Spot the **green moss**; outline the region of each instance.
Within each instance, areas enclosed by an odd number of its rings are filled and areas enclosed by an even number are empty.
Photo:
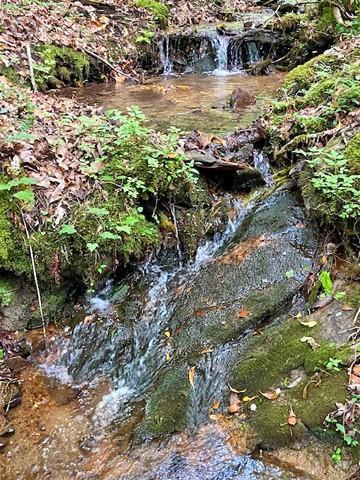
[[[287,89],[292,91],[296,91],[302,88],[307,87],[311,85],[321,69],[325,65],[330,67],[338,61],[337,57],[333,55],[322,54],[314,58],[302,65],[300,65],[289,72],[287,76],[283,86]]]
[[[19,275],[26,274],[31,275],[31,266],[30,257],[26,245],[25,239],[18,226],[16,226],[10,218],[10,215],[12,211],[12,206],[6,194],[2,193],[0,196],[0,268],[4,270],[12,272]]]
[[[34,67],[36,82],[40,90],[45,90],[49,88],[56,87],[67,84],[74,84],[88,79],[90,74],[90,63],[86,55],[83,53],[68,47],[59,47],[55,45],[45,44],[37,49],[37,53],[39,60]]]
[[[5,77],[11,82],[15,84],[20,84],[21,82],[21,77],[13,67],[10,67],[0,66],[0,76],[4,76]]]
[[[143,8],[149,11],[157,20],[162,21],[168,17],[169,11],[168,7],[165,4],[155,0],[135,0],[135,6]]]
[[[330,98],[332,97],[335,83],[335,79],[325,79],[318,82],[311,86],[303,98],[301,102],[302,106],[315,106],[322,102],[326,102]]]
[[[320,340],[317,328],[310,330],[295,320],[291,320],[281,327],[275,327],[265,336],[256,337],[250,341],[249,345],[241,362],[233,371],[233,385],[237,388],[247,388],[250,394],[256,394],[259,390],[265,391],[273,387],[278,387],[287,383],[289,374],[292,370],[302,368],[307,374],[311,375],[317,370],[323,368],[329,357],[347,357],[349,353],[347,350],[340,350],[333,344]],[[302,337],[311,335],[320,344],[320,348],[312,350],[308,344],[300,341]]]
[[[42,302],[43,312],[45,320],[49,323],[60,318],[61,317],[61,313],[65,305],[69,295],[67,294],[69,293],[67,288],[61,288],[53,291],[43,293],[42,298]],[[30,328],[37,328],[42,326],[42,320],[38,306],[31,314],[29,320],[27,327]]]
[[[142,429],[148,433],[157,436],[181,431],[186,428],[186,419],[191,387],[188,378],[188,373],[186,367],[175,366],[163,376],[154,391],[151,395],[146,407],[146,413],[145,422]]]
[[[251,339],[245,351],[241,353],[242,359],[234,369],[231,384],[234,388],[247,389],[246,394],[250,396],[259,395],[255,401],[258,409],[254,412],[249,410],[249,404],[243,404],[250,424],[256,431],[262,447],[269,448],[281,446],[306,436],[308,429],[319,435],[326,436],[323,423],[327,415],[335,409],[335,403],[344,401],[348,393],[346,387],[346,370],[328,375],[322,375],[321,381],[317,384],[312,383],[308,385],[315,372],[322,372],[329,357],[336,357],[342,360],[345,366],[349,361],[351,356],[350,348],[341,348],[322,339],[319,332],[319,326],[310,329],[294,319],[288,321],[284,324],[274,326],[265,334]],[[276,402],[272,402],[261,396],[259,392],[265,392],[278,387],[282,390],[281,396]],[[298,375],[303,371],[304,378],[299,385],[290,389],[286,387],[294,380],[292,373],[296,370]],[[300,341],[305,336],[312,336],[320,346],[314,350],[305,342]],[[287,420],[291,408],[299,419],[295,427],[290,427]],[[304,399],[303,394],[306,384],[308,391],[308,398]]]
[[[17,289],[13,282],[11,280],[3,278],[0,278],[0,307],[6,307],[10,305],[14,301],[15,295]]]
[[[339,437],[331,430],[326,428],[325,419],[330,412],[335,411],[335,402],[344,402],[347,396],[346,381],[346,371],[322,379],[319,385],[311,384],[307,387],[308,395],[307,399],[303,399],[303,392],[310,379],[307,379],[297,387],[286,392],[281,400],[274,402],[263,399],[257,400],[257,410],[249,415],[249,423],[256,431],[260,440],[262,448],[273,448],[289,444],[306,436],[309,430],[321,439],[338,443]],[[288,423],[288,417],[291,408],[297,418],[297,424],[291,428]]]

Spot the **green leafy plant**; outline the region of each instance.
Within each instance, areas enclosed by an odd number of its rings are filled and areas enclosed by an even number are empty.
[[[342,363],[343,362],[339,359],[330,357],[326,363],[325,365],[328,370],[335,372],[340,372],[340,367]]]
[[[335,448],[333,455],[332,453],[332,458],[333,462],[337,465],[341,462],[342,456],[342,451],[341,447],[336,447],[338,448]]]
[[[319,276],[319,280],[321,284],[322,288],[326,295],[332,295],[333,291],[333,283],[331,277],[330,272],[326,271],[322,271]]]
[[[3,361],[5,357],[5,353],[3,349],[1,347],[0,349],[0,362],[1,362]]]

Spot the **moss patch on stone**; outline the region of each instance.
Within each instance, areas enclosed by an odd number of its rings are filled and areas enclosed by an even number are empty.
[[[38,60],[34,66],[36,83],[40,90],[46,90],[50,88],[54,88],[66,85],[73,85],[77,83],[81,83],[89,78],[91,64],[88,58],[84,53],[68,47],[60,47],[50,44],[45,44],[37,48],[36,52],[38,56]]]
[[[187,369],[182,366],[175,366],[162,377],[161,377],[146,406],[146,411],[145,420],[141,430],[151,435],[158,436],[170,433],[179,432],[186,428],[187,407],[189,402],[190,388]]]
[[[258,409],[254,412],[250,411],[248,404],[244,404],[250,425],[255,428],[262,446],[268,448],[286,444],[294,440],[304,437],[309,430],[317,434],[325,435],[323,422],[328,414],[335,409],[335,401],[343,402],[348,394],[347,387],[346,370],[336,373],[322,374],[319,384],[308,384],[308,398],[304,401],[303,392],[305,387],[313,377],[314,373],[325,369],[329,357],[335,357],[341,359],[344,365],[350,360],[351,352],[349,347],[338,347],[334,344],[324,341],[319,334],[319,325],[311,329],[303,325],[294,318],[283,324],[271,328],[266,334],[250,339],[245,351],[241,353],[241,360],[233,369],[231,384],[236,389],[246,388],[246,394],[250,396],[259,395],[255,402]],[[281,388],[282,394],[278,401],[272,402],[261,396],[260,392],[266,392],[273,388]],[[293,381],[292,375],[293,371],[303,375],[301,383],[290,389],[286,387]],[[289,426],[287,420],[291,407],[298,418],[296,427]],[[307,342],[302,342],[301,338],[312,336],[319,345],[314,351]]]

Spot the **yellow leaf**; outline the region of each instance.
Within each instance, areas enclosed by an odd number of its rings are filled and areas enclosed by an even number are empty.
[[[204,354],[213,352],[213,348],[206,348],[200,352],[200,354]]]
[[[300,312],[298,312],[298,314],[294,316],[294,318],[299,319],[302,317],[302,313]]]
[[[300,323],[304,326],[311,328],[315,327],[317,324],[317,322],[313,320],[311,321],[307,321],[309,322],[299,320]]]
[[[171,333],[169,331],[165,331],[164,334],[166,337],[170,338],[171,337]]]
[[[244,396],[242,399],[243,402],[248,402],[254,400],[256,398],[258,398],[258,396],[254,396],[250,397],[248,396]]]
[[[189,369],[188,374],[189,381],[192,387],[194,388],[195,379],[196,373],[196,367],[194,366]]]
[[[214,410],[218,409],[220,406],[220,401],[218,400],[216,401],[212,404],[211,409]]]
[[[166,361],[168,361],[168,363],[171,359],[170,353],[168,351],[166,354]]]

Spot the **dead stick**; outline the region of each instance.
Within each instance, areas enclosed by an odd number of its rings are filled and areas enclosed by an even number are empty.
[[[26,47],[27,56],[28,60],[30,76],[30,78],[33,90],[36,93],[38,91],[35,79],[33,67],[33,62],[31,54],[31,48],[30,44],[27,44]]]
[[[125,76],[127,78],[132,79],[132,77],[116,67],[109,62],[105,59],[101,57],[97,54],[91,51],[86,48],[83,48],[84,52],[92,56],[106,65],[111,69],[121,76]]]
[[[43,311],[41,295],[39,286],[38,281],[35,262],[33,251],[30,241],[30,237],[25,218],[23,213],[21,209],[21,211],[22,219],[26,234],[27,239],[28,241],[29,249],[31,260],[33,272],[34,280],[36,288],[38,300],[40,315],[42,323],[44,342],[45,340],[45,347],[47,347],[47,343],[46,328],[44,316]]]

